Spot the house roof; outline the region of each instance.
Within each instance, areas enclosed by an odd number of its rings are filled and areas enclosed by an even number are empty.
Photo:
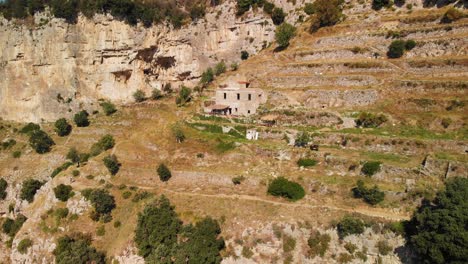
[[[219,104],[214,104],[216,105],[212,105],[208,107],[209,109],[216,110],[224,110],[229,108],[230,107],[225,105]]]

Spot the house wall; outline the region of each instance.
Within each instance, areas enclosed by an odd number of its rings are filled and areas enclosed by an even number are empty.
[[[216,91],[216,103],[230,106],[232,115],[250,115],[255,114],[260,104],[266,102],[266,98],[262,90],[256,89],[246,89],[220,89]],[[250,100],[248,99],[250,94]]]

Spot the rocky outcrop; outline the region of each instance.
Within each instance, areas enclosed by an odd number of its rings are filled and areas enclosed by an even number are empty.
[[[235,1],[227,1],[221,5],[214,8],[203,18],[176,31],[167,25],[156,25],[150,28],[140,26],[131,26],[114,19],[109,15],[97,15],[91,20],[81,17],[76,24],[68,24],[45,13],[35,16],[33,26],[24,22],[1,20],[0,25],[0,117],[4,119],[23,121],[53,120],[63,116],[69,116],[80,108],[91,110],[97,108],[97,99],[108,99],[120,103],[129,102],[137,88],[148,93],[153,89],[160,89],[165,83],[170,83],[174,86],[181,84],[193,84],[206,68],[221,60],[231,63],[240,60],[240,51],[245,50],[252,54],[258,53],[266,43],[272,42],[274,35],[274,26],[270,18],[262,12],[248,12],[243,18],[235,18]],[[279,0],[275,3],[288,11],[293,10],[294,5],[286,1]],[[289,18],[291,21],[296,17],[292,14]],[[300,5],[304,1],[297,1],[296,5]]]

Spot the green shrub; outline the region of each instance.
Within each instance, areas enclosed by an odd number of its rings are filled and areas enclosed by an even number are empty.
[[[275,7],[272,12],[271,17],[274,24],[275,25],[279,25],[283,23],[285,19],[286,15],[282,8]]]
[[[103,160],[103,162],[106,167],[111,174],[111,175],[115,175],[117,174],[119,170],[121,165],[118,160],[116,156],[117,155],[107,155]]]
[[[83,191],[82,192],[83,196],[88,200],[90,201],[94,208],[97,218],[101,217],[105,215],[110,215],[112,211],[116,206],[114,196],[111,195],[107,190],[103,189],[87,189]]]
[[[364,222],[360,219],[349,216],[346,216],[338,223],[337,228],[338,234],[341,240],[342,239],[348,235],[357,234],[363,234],[365,225]]]
[[[214,79],[214,73],[212,68],[209,68],[203,72],[201,76],[200,83],[201,85],[205,87],[211,83]]]
[[[187,87],[182,85],[179,91],[179,93],[177,97],[176,98],[176,103],[178,106],[182,106],[191,101],[192,97],[191,95],[192,91]]]
[[[41,188],[44,183],[40,181],[32,179],[29,179],[24,181],[22,187],[20,195],[20,199],[28,201],[29,203],[33,202],[36,192]]]
[[[357,127],[371,128],[375,128],[380,126],[388,120],[386,116],[382,114],[375,114],[366,112],[362,112],[355,121]]]
[[[387,255],[393,251],[393,247],[390,246],[387,241],[381,240],[377,243],[377,249],[378,247],[379,254],[384,255],[384,256]]]
[[[405,49],[408,50],[412,50],[415,46],[416,48],[416,42],[413,40],[407,40],[405,44]]]
[[[172,176],[171,172],[168,167],[164,164],[163,163],[159,165],[157,169],[157,172],[161,181],[165,182],[169,180]]]
[[[405,229],[408,243],[415,252],[419,256],[421,263],[433,263],[437,264],[448,263],[466,263],[468,254],[466,244],[467,224],[468,192],[468,179],[464,178],[456,177],[446,181],[445,188],[437,193],[436,197],[432,202],[427,201],[423,202],[415,211],[413,216],[409,222],[405,223]]]
[[[105,101],[100,104],[105,114],[105,115],[109,116],[117,112],[117,110],[115,106],[112,102],[108,101]]]
[[[307,145],[311,139],[310,138],[309,134],[306,132],[300,132],[302,133],[298,133],[295,139],[295,141],[294,145],[297,147],[303,147],[307,146]]]
[[[280,49],[281,48],[286,48],[289,44],[290,40],[296,35],[296,29],[293,25],[286,23],[282,24],[276,28],[275,33],[275,39]]]
[[[55,126],[55,130],[58,136],[62,137],[67,136],[71,133],[72,129],[72,127],[65,118],[61,118],[57,120],[54,125]]]
[[[133,93],[133,97],[135,101],[135,102],[140,103],[138,102],[142,102],[146,100],[146,95],[142,90],[138,90]]]
[[[67,169],[74,164],[71,162],[65,162],[65,163],[58,167],[59,168],[54,169],[54,170],[51,175],[51,178],[53,178],[59,174],[61,172]]]
[[[73,196],[72,186],[68,185],[61,184],[59,185],[53,189],[54,191],[55,197],[59,200],[65,202],[70,198]]]
[[[353,260],[353,256],[351,254],[345,253],[340,253],[337,260],[339,264],[340,263],[348,263],[352,261]]]
[[[79,233],[75,233],[71,235],[66,235],[59,238],[57,242],[57,247],[53,251],[55,258],[56,264],[71,264],[69,263],[84,264],[90,263],[97,264],[106,264],[106,259],[105,254],[96,250],[91,244],[91,237],[88,235],[84,235]]]
[[[18,159],[16,158],[20,158],[22,154],[22,152],[18,150],[16,152],[15,150],[12,154],[12,157]]]
[[[344,246],[344,248],[351,254],[355,254],[353,253],[357,250],[357,246],[354,244],[350,242],[347,242]]]
[[[149,198],[153,196],[153,194],[147,191],[140,191],[138,192],[134,195],[134,196],[132,200],[132,202],[136,202],[135,203]]]
[[[37,130],[32,132],[31,132],[30,136],[29,141],[30,146],[39,154],[43,154],[48,152],[50,151],[52,146],[56,144],[55,143],[49,135],[45,132],[41,130]]]
[[[357,182],[357,186],[352,189],[353,194],[355,198],[363,198],[365,202],[366,202],[372,205],[376,205],[384,200],[385,196],[384,192],[380,191],[380,190],[376,185],[372,188],[368,188],[364,186],[364,182],[362,180],[358,180]]]
[[[309,30],[311,33],[316,32],[319,28],[323,27],[332,26],[336,24],[342,20],[344,16],[342,12],[342,5],[344,1],[340,0],[318,0],[313,3],[314,14],[311,18],[311,25]]]
[[[33,244],[32,240],[28,238],[24,238],[26,239],[22,239],[18,244],[17,249],[21,254],[23,254],[27,253],[28,248],[32,246]]]
[[[232,177],[232,181],[234,185],[240,185],[245,179],[245,177],[243,176],[237,176],[233,178]]]
[[[304,197],[305,196],[305,192],[302,186],[299,184],[295,182],[290,181],[283,177],[279,177],[270,182],[267,193],[274,196],[281,196],[286,198],[292,201],[296,201]]]
[[[244,258],[250,259],[254,254],[254,253],[249,247],[245,246],[243,246],[242,251],[241,253]]]
[[[113,225],[114,227],[115,228],[119,228],[121,226],[121,222],[117,220],[118,221],[115,221]]]
[[[406,42],[402,40],[394,40],[390,45],[388,49],[387,56],[390,58],[398,58],[402,57],[406,48]]]
[[[331,239],[330,235],[326,234],[322,234],[319,232],[313,232],[308,240],[309,252],[309,253],[311,257],[312,258],[318,255],[318,256],[323,257],[328,249]]]
[[[286,252],[290,252],[294,250],[296,246],[296,240],[292,237],[287,235],[283,235],[283,252],[288,253]]]
[[[372,8],[375,10],[379,10],[383,8],[383,7],[387,7],[391,6],[391,1],[389,0],[373,0],[372,3]]]
[[[381,170],[381,162],[375,161],[368,161],[364,163],[361,169],[361,173],[367,176],[372,176]]]
[[[151,95],[151,99],[154,100],[158,100],[162,98],[163,98],[163,96],[160,90],[158,89],[153,89]]]
[[[111,149],[115,146],[115,141],[112,135],[106,134],[108,135],[103,136],[99,141],[92,145],[90,152],[91,157],[92,156],[96,156],[103,152],[104,151]]]
[[[317,160],[306,158],[301,158],[297,161],[297,165],[300,167],[312,167],[318,164]]]
[[[83,110],[74,115],[74,120],[75,124],[79,127],[85,127],[89,126],[90,123],[88,117],[89,115],[87,111]]]
[[[6,180],[2,178],[0,178],[0,200],[4,200],[7,196],[7,190],[6,192],[8,185],[8,184]]]
[[[122,193],[122,195],[123,199],[127,199],[131,197],[132,193],[130,191],[126,191]]]
[[[313,3],[306,3],[305,2],[304,11],[307,15],[311,15],[315,13],[315,11]]]
[[[58,219],[63,219],[67,217],[69,213],[69,209],[67,208],[57,208],[54,212],[55,217]]]
[[[96,235],[99,236],[104,236],[105,234],[105,227],[106,226],[102,225],[98,227],[96,231]]]

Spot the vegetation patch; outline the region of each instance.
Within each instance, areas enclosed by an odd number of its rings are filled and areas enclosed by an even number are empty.
[[[381,170],[381,164],[383,163],[376,161],[368,161],[364,163],[361,169],[361,173],[365,175],[370,177],[372,176]]]
[[[73,191],[72,190],[72,186],[68,185],[61,184],[59,185],[53,189],[54,191],[55,197],[59,200],[65,202],[74,195]]]
[[[342,239],[347,236],[350,235],[354,234],[358,235],[363,233],[364,232],[365,224],[361,219],[350,216],[345,216],[337,225],[337,229],[340,239]]]
[[[353,196],[356,198],[361,198],[366,202],[372,205],[376,205],[384,200],[385,196],[384,192],[380,191],[376,184],[375,186],[371,188],[367,188],[362,180],[358,180],[357,182],[357,186],[352,189]]]
[[[21,254],[23,254],[27,253],[28,248],[30,248],[33,244],[32,240],[28,238],[24,238],[26,239],[22,239],[18,244],[17,249]]]
[[[20,199],[28,201],[29,203],[33,203],[34,197],[36,193],[45,183],[34,179],[28,179],[23,182],[22,187],[20,194]]]
[[[59,168],[54,169],[54,170],[51,175],[51,178],[53,178],[63,171],[68,169],[69,167],[73,165],[73,163],[71,162],[65,162],[65,163],[58,167]]]
[[[296,182],[290,181],[283,177],[279,177],[270,182],[270,183],[268,187],[267,193],[274,196],[279,196],[284,197],[290,200],[291,201],[296,201],[301,199],[305,196],[305,192],[302,186]]]
[[[322,234],[319,232],[313,232],[308,240],[309,252],[310,257],[313,258],[317,256],[323,257],[328,249],[331,240],[331,236],[327,234]]]
[[[102,264],[106,264],[106,258],[105,253],[96,250],[91,244],[92,239],[90,235],[86,235],[81,233],[75,233],[70,235],[66,235],[59,238],[57,242],[57,246],[54,250],[53,253],[56,259],[56,264],[67,264],[71,263],[84,264],[89,263]]]
[[[317,165],[318,161],[313,159],[306,158],[302,158],[297,161],[297,165],[300,167],[312,167],[316,165]]]

